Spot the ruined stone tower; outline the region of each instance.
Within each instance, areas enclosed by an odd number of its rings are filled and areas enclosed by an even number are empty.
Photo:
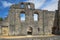
[[[60,0],[59,0],[58,5],[57,17],[57,24],[58,22],[57,26],[58,24],[58,28],[57,31],[58,29],[58,34],[60,34]]]
[[[60,34],[60,0],[58,2],[58,10],[56,10],[55,16],[54,25],[53,30],[53,34],[58,34],[56,35]]]
[[[57,22],[58,20],[58,24],[59,30],[58,28],[59,32],[60,35],[60,0],[59,0],[58,5],[58,18]]]

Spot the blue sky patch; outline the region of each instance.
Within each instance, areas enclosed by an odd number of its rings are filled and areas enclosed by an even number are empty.
[[[7,17],[9,10],[9,9],[11,5],[16,4],[20,2],[31,2],[35,4],[35,9],[41,9],[45,10],[45,9],[50,11],[54,11],[57,10],[58,5],[57,7],[58,4],[58,0],[0,0],[0,17],[4,18]]]

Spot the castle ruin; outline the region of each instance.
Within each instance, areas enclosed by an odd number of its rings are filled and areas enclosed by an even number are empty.
[[[11,6],[9,10],[9,13],[6,19],[0,22],[0,35],[7,35],[7,36],[9,35],[11,36],[14,35],[15,36],[19,35],[20,37],[21,35],[50,35],[50,34],[56,34],[60,32],[58,29],[59,27],[58,25],[60,24],[60,21],[59,22],[57,20],[60,20],[58,15],[60,15],[59,13],[60,13],[59,9],[60,10],[60,8],[58,4],[58,12],[57,11],[40,10],[40,9],[35,9],[35,7],[33,3],[28,3],[28,2],[22,2],[18,4],[15,4]],[[21,16],[19,16],[23,14],[25,17],[24,20],[21,20],[22,19]],[[37,15],[37,18],[35,18],[36,20],[34,20],[34,16]],[[59,24],[56,23],[59,23]],[[60,1],[59,2],[60,3]],[[58,31],[56,32],[56,31]],[[57,15],[56,15],[57,14]],[[58,17],[57,16],[58,16]],[[57,18],[58,18],[58,19]]]

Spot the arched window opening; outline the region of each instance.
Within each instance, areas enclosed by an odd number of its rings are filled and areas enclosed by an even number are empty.
[[[23,12],[21,13],[20,14],[20,19],[22,22],[25,21],[25,13]]]
[[[30,8],[30,3],[28,3],[28,7],[30,10],[31,6]]]
[[[38,21],[38,14],[35,13],[34,16],[34,21]]]
[[[22,3],[20,6],[20,8],[24,8],[26,6]]]
[[[29,10],[30,9],[30,5],[28,5]]]

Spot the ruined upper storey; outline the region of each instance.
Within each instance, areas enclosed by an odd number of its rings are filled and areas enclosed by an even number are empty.
[[[13,9],[11,8],[18,9],[35,9],[34,4],[32,3],[24,2],[20,2],[22,3],[12,5],[10,8]]]

